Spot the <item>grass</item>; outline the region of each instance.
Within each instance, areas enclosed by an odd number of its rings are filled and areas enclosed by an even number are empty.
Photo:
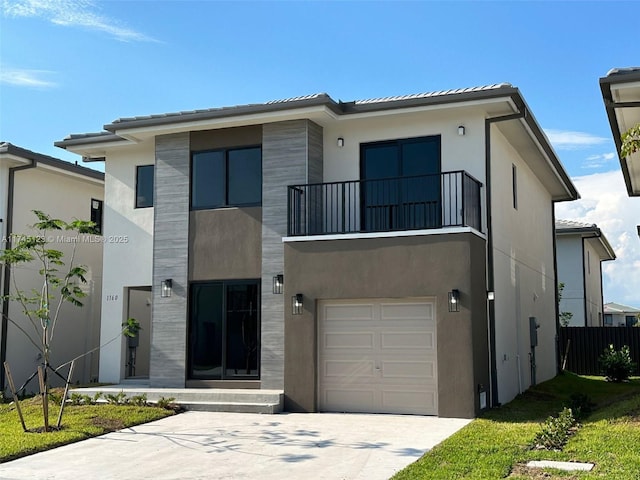
[[[60,431],[37,433],[43,427],[42,404],[39,396],[20,402],[28,432],[23,431],[14,404],[0,404],[0,463],[66,444],[75,442],[123,428],[159,419],[173,414],[173,411],[155,407],[145,407],[126,405],[114,405],[104,404],[75,406],[67,404],[65,408]],[[50,424],[56,425],[59,406],[50,401],[49,406]]]
[[[395,475],[392,480],[483,479],[572,479],[608,478],[636,480],[640,477],[640,378],[621,384],[610,383],[599,377],[584,377],[565,373],[526,392],[505,406],[488,412],[434,448],[420,459]],[[531,449],[532,442],[546,416],[558,414],[573,392],[587,394],[596,405],[593,414],[581,421],[582,427],[569,440],[561,453]],[[543,471],[524,468],[523,464],[530,460],[555,460],[589,462],[597,464],[591,472],[569,473],[551,469]]]

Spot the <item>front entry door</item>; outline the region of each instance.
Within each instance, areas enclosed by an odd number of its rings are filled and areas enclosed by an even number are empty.
[[[195,283],[191,285],[190,298],[189,351],[189,378],[210,380],[259,379],[259,346],[260,330],[259,281],[228,281],[219,282]]]

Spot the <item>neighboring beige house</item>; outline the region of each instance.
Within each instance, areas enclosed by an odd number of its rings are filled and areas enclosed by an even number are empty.
[[[601,91],[613,137],[619,157],[622,171],[629,196],[640,196],[640,151],[626,158],[620,157],[621,137],[623,133],[636,125],[640,124],[640,67],[632,67],[630,68],[615,68],[609,71],[606,76],[600,79]]]
[[[640,323],[640,309],[633,307],[612,302],[604,304],[604,326],[634,326],[638,323]]]
[[[28,227],[38,221],[32,211],[40,210],[54,217],[69,221],[75,218],[95,221],[102,226],[102,211],[104,187],[104,173],[24,149],[2,141],[0,148],[0,250],[8,247],[7,238],[12,234],[34,235],[34,231]],[[78,247],[75,262],[88,266],[86,292],[90,295],[84,299],[84,307],[78,308],[68,304],[62,308],[60,319],[52,344],[52,360],[55,367],[97,346],[99,341],[102,271],[102,253],[104,236],[99,235],[86,236]],[[6,360],[9,364],[17,388],[36,370],[41,361],[39,352],[7,317],[18,322],[36,338],[36,333],[23,315],[21,306],[15,302],[5,302],[1,305],[2,317],[0,336],[0,366]],[[10,269],[0,265],[0,292],[5,295],[13,291],[14,282],[25,292],[41,288],[41,278],[37,271],[40,267],[34,262]],[[76,382],[86,382],[97,379],[99,359],[97,351],[77,362],[72,380]],[[51,247],[65,252],[68,260],[71,247],[64,232],[53,232]],[[2,367],[0,391],[7,388],[5,372]],[[37,378],[27,386],[26,392],[38,390]],[[61,379],[51,376],[53,384],[59,383]]]
[[[556,242],[558,281],[564,284],[559,310],[573,314],[567,326],[603,326],[603,318],[602,261],[615,260],[616,256],[607,239],[597,225],[558,219],[556,223]]]
[[[320,94],[265,103],[119,119],[105,126],[105,132],[72,135],[55,144],[89,160],[105,162],[105,233],[129,240],[105,245],[102,341],[112,338],[132,311],[142,318],[149,306],[136,362],[145,362],[130,373],[126,341],[112,343],[100,352],[100,382],[116,382],[145,375],[151,387],[223,389],[236,388],[284,391],[286,410],[427,414],[448,417],[473,417],[488,406],[508,402],[527,387],[556,375],[557,280],[554,264],[554,202],[577,199],[578,194],[518,89],[507,83],[466,89],[345,102]]]

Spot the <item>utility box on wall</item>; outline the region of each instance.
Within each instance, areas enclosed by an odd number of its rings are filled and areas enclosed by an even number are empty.
[[[530,337],[530,345],[532,349],[538,345],[538,339],[537,330],[540,326],[541,325],[537,324],[536,317],[529,317]]]

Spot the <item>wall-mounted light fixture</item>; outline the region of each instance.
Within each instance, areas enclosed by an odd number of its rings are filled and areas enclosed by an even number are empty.
[[[458,135],[460,136],[464,136],[466,132],[465,126],[463,125],[459,125],[458,128]]]
[[[487,299],[488,301],[492,301],[495,300],[495,292],[493,291],[488,291],[487,294]]]
[[[295,315],[301,315],[303,312],[303,295],[299,293],[292,297],[292,314]]]
[[[279,274],[273,277],[273,294],[283,294],[284,276],[283,274]]]
[[[448,306],[449,312],[459,312],[460,294],[459,290],[455,289],[454,289],[448,293]]]
[[[161,296],[162,298],[166,298],[171,297],[172,293],[172,279],[166,279],[161,282]]]
[[[341,148],[344,146],[344,138],[342,137],[338,137],[337,140],[337,145],[340,149]]]

